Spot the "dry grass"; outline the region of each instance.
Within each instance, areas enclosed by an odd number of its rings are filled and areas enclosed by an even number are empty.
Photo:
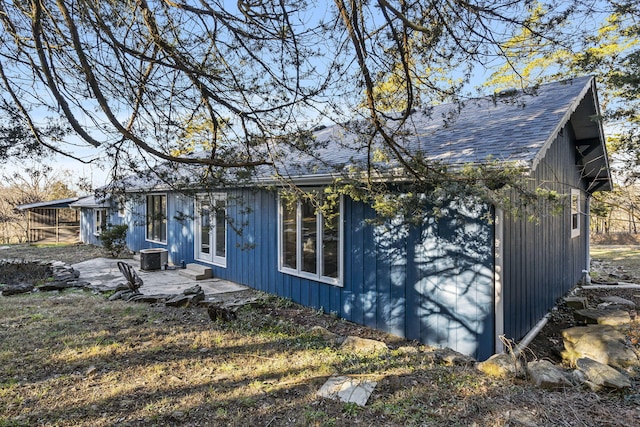
[[[606,281],[614,280],[640,282],[640,247],[636,246],[606,245],[591,246],[591,256],[593,262],[600,263],[592,275],[594,278]]]
[[[173,425],[196,426],[342,426],[346,425],[407,426],[474,425],[483,426],[528,425],[568,426],[633,425],[640,415],[636,391],[625,394],[592,393],[577,387],[559,393],[540,390],[521,379],[493,380],[471,367],[454,367],[441,364],[430,349],[322,314],[279,298],[267,297],[262,304],[240,309],[237,321],[226,323],[211,322],[203,308],[184,309],[109,301],[81,290],[56,293],[0,297],[0,426],[156,426]],[[315,393],[332,373],[359,375],[379,382],[365,408],[318,397]],[[392,350],[369,356],[341,350],[335,343],[309,331],[316,324],[342,335],[352,334],[386,341]]]
[[[70,264],[76,263],[99,257],[105,257],[109,255],[103,248],[92,245],[63,243],[65,244],[24,244],[0,245],[0,259],[14,259],[28,261],[61,261]]]

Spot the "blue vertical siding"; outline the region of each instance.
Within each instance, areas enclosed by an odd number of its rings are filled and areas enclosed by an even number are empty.
[[[108,226],[113,225],[117,225],[123,223],[124,219],[119,216],[118,213],[117,208],[112,206],[108,208],[90,208],[84,207],[80,208],[80,241],[87,244],[102,246],[102,242],[100,240],[98,235],[94,234],[95,224],[95,209],[106,209],[106,213],[107,217],[106,221]]]
[[[481,218],[486,209],[460,213],[454,220],[428,218],[422,226],[409,226],[399,221],[375,225],[368,220],[375,218],[375,213],[370,206],[348,199],[343,203],[343,286],[339,287],[282,273],[277,270],[277,198],[275,192],[247,190],[228,191],[227,200],[227,213],[230,223],[227,238],[227,267],[211,266],[215,276],[288,298],[298,303],[338,315],[348,320],[431,345],[447,346],[481,358],[489,357],[493,345],[493,227]],[[145,197],[134,198],[125,220],[130,223],[129,246],[136,251],[149,247],[167,247],[171,262],[194,262],[193,213],[194,199],[169,192],[167,201],[169,214],[167,245],[145,242],[144,211]]]
[[[505,216],[504,227],[504,273],[503,277],[504,301],[504,333],[507,338],[518,340],[528,333],[555,303],[557,299],[566,294],[580,279],[587,262],[586,243],[588,232],[584,215],[581,219],[581,232],[579,237],[571,238],[570,218],[571,212],[569,195],[572,188],[584,190],[584,185],[580,173],[576,156],[575,136],[569,123],[550,147],[537,168],[531,175],[530,187],[542,186],[566,196],[562,211],[558,214],[554,214],[544,205],[540,206],[543,213],[535,221]],[[581,197],[580,212],[586,212],[585,194],[583,190]]]

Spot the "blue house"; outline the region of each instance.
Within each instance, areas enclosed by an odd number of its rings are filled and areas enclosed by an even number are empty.
[[[491,97],[468,101],[455,120],[442,126],[452,107],[444,105],[413,113],[402,143],[408,150],[421,150],[431,159],[451,164],[479,164],[490,158],[525,166],[532,186],[542,185],[564,196],[560,214],[543,215],[534,222],[486,204],[463,206],[456,202],[444,207],[442,217],[425,216],[422,224],[410,225],[392,220],[375,222],[376,213],[370,205],[343,196],[330,212],[319,213],[309,201],[285,197],[277,186],[226,187],[208,191],[177,192],[160,181],[128,180],[125,200],[107,206],[94,200],[80,207],[85,221],[81,234],[83,241],[93,242],[101,224],[127,223],[129,227],[127,242],[130,249],[165,248],[171,263],[196,263],[212,267],[214,276],[284,297],[303,305],[333,313],[350,321],[435,346],[449,347],[483,360],[501,349],[500,335],[519,341],[589,269],[589,197],[596,190],[609,190],[612,185],[601,123],[594,78],[586,77],[540,86],[533,94],[522,94],[508,102]],[[318,130],[314,138],[327,142],[323,158],[327,163],[354,162],[358,155],[352,142],[339,126]],[[291,165],[290,176],[306,192],[320,191],[334,179],[328,169]]]

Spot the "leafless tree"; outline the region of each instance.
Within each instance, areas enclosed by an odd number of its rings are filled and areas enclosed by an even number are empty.
[[[300,152],[323,161],[308,133],[321,122],[358,119],[361,147],[371,160],[374,140],[381,141],[384,152],[419,181],[429,175],[431,165],[405,151],[395,135],[414,108],[460,98],[472,75],[500,58],[502,43],[525,28],[543,38],[562,44],[567,38],[565,22],[575,14],[590,13],[591,1],[545,2],[543,16],[532,20],[529,1],[431,0],[336,0],[329,2],[290,0],[241,0],[232,4],[217,0],[0,0],[0,83],[3,98],[2,111],[30,133],[31,142],[78,158],[78,148],[68,143],[67,131],[78,136],[100,156],[106,153],[119,168],[134,169],[157,161],[207,166],[207,173],[222,176],[228,169],[251,173],[257,168],[268,168],[272,175],[287,176],[286,164]],[[397,112],[389,113],[390,98]],[[187,141],[199,141],[186,150]],[[571,26],[573,34],[581,30]]]

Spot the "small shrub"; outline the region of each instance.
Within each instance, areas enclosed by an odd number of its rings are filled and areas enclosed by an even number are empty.
[[[112,257],[117,258],[126,250],[126,238],[128,227],[125,223],[118,225],[113,225],[102,231],[99,238],[103,246],[109,253]]]

